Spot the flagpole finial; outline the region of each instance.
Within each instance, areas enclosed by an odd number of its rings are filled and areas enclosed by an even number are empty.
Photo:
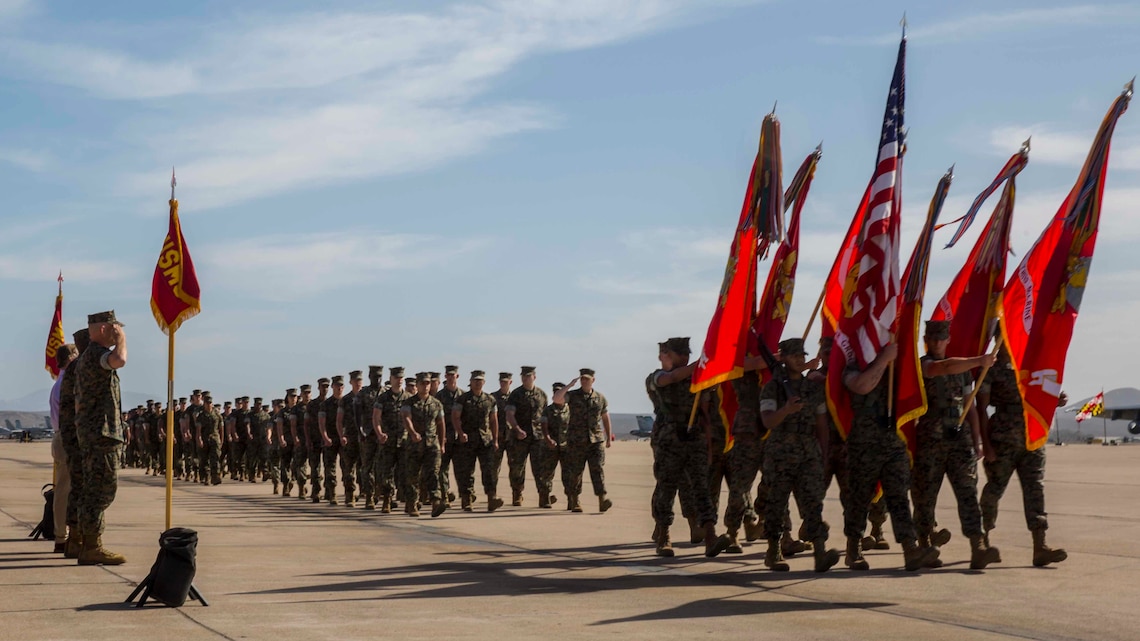
[[[951,167],[947,170],[946,174],[949,178],[953,178],[954,172],[956,167],[956,163],[955,163],[951,165]]]
[[[776,109],[778,104],[778,100],[774,102],[770,115],[775,115]]]
[[[1133,93],[1135,80],[1136,80],[1136,75],[1125,85],[1124,92],[1125,95],[1130,98]]]
[[[902,18],[900,21],[900,25],[902,29],[902,38],[905,39],[906,37],[906,32],[908,24],[906,16],[906,12],[904,11]]]
[[[822,146],[823,142],[822,139],[815,149],[815,153],[818,155],[822,155]]]
[[[175,200],[175,188],[177,183],[176,181],[175,168],[172,164],[171,192],[171,200]]]
[[[1031,135],[1023,142],[1020,149],[1020,153],[1026,154],[1030,151],[1031,147]]]

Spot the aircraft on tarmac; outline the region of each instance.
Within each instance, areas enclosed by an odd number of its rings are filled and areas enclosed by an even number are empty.
[[[654,418],[651,416],[641,415],[637,415],[636,418],[638,425],[638,429],[630,431],[630,434],[638,439],[649,438],[651,437],[654,424]]]

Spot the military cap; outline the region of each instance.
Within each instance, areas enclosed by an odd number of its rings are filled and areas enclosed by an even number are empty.
[[[148,406],[152,406],[154,404],[154,400],[153,399],[148,399],[146,402],[147,407]]]
[[[213,409],[217,410],[221,409],[221,406],[217,404],[213,404]]]
[[[261,397],[255,397],[253,400],[254,404],[258,404],[258,405],[262,404],[263,400]]]
[[[394,367],[390,369],[390,375],[396,377],[404,377],[405,367]]]
[[[445,374],[458,374],[459,370],[459,367],[455,365],[445,365]]]
[[[202,393],[202,395],[203,399],[208,400],[212,400],[212,396],[210,392],[206,391]]]
[[[327,377],[322,377],[317,380],[319,386],[325,386],[329,385],[330,381]]]
[[[510,372],[499,372],[499,380],[502,381],[506,380],[508,381],[513,379],[513,374]]]
[[[89,328],[82,328],[73,333],[73,340],[77,343],[85,341],[89,341]]]
[[[117,320],[114,310],[107,311],[88,315],[88,325],[103,323],[113,323],[122,326],[123,324]]]
[[[804,342],[802,338],[789,338],[779,342],[778,347],[781,355],[806,355],[807,353],[804,348]]]
[[[224,404],[225,407],[231,407],[232,405],[233,404],[229,401],[225,401]]]
[[[349,373],[349,377],[350,381],[357,380],[362,380],[362,371],[358,370],[354,370]]]
[[[384,366],[380,365],[370,365],[368,369],[369,369],[369,375],[376,374],[378,375],[383,373]]]
[[[659,350],[660,351],[665,351],[667,348],[668,344],[667,340],[666,342],[658,342]]]
[[[471,380],[485,380],[485,372],[482,370],[473,370],[471,373]]]
[[[200,396],[202,394],[202,390],[198,389],[196,389],[192,391],[192,395],[196,396]]]
[[[663,344],[659,344],[663,349],[678,354],[682,354],[686,355],[691,353],[689,337],[673,337],[666,340]]]
[[[552,388],[554,392],[556,392],[562,389],[566,386],[564,383],[560,382],[556,382],[552,384]]]
[[[415,377],[417,383],[427,383],[431,381],[431,373],[427,372],[418,372]]]
[[[950,338],[950,321],[942,320],[930,320],[926,322],[925,333],[926,338],[932,340],[946,340]]]
[[[341,375],[336,375],[332,377],[331,381],[333,385],[344,385],[344,377]]]
[[[521,374],[524,375],[531,374],[535,374],[537,368],[533,366],[521,366]]]
[[[248,396],[242,396],[240,400],[243,402],[247,402],[250,401],[250,397]]]
[[[301,393],[310,392],[312,388],[310,384],[302,384],[299,388],[299,389]]]
[[[286,397],[290,397],[295,396],[297,395],[297,391],[296,388],[288,388],[286,391]]]
[[[441,373],[439,372],[429,372],[430,378],[430,380],[435,381],[439,381],[441,378]]]
[[[234,403],[236,403],[240,404],[242,401],[242,397],[237,397],[234,399]]]
[[[181,403],[186,403],[188,400],[188,398],[186,397],[181,397],[177,400]]]
[[[595,370],[587,368],[580,368],[579,373],[580,377],[584,377],[595,378]]]
[[[204,396],[210,396],[211,394],[211,392],[207,390],[205,390],[200,393]]]

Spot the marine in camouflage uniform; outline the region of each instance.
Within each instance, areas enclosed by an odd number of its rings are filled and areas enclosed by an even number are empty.
[[[77,558],[81,550],[81,535],[79,530],[78,509],[83,494],[84,476],[83,454],[79,444],[76,422],[76,400],[79,360],[77,359],[64,370],[60,386],[59,425],[60,436],[69,464],[70,489],[68,494],[67,503],[66,523],[68,527],[68,538],[65,544],[65,557],[70,558]],[[90,342],[87,328],[74,332],[73,337],[78,353],[82,356]]]
[[[405,403],[413,398],[403,387],[404,367],[393,367],[390,372],[390,387],[378,395],[373,411],[373,423],[377,431],[377,439],[379,450],[375,459],[375,470],[382,513],[390,513],[394,502],[400,493],[407,490],[398,490],[398,484],[407,477],[406,473],[401,476],[400,470],[405,469],[404,454],[408,446],[407,434],[402,409]],[[414,508],[417,499],[415,495],[404,496],[406,505]]]
[[[337,433],[336,426],[336,419],[343,396],[344,384],[343,376],[338,375],[332,377],[332,395],[324,400],[320,407],[318,414],[318,428],[322,450],[322,457],[324,468],[324,497],[330,505],[334,506],[338,504],[336,496],[337,476],[337,464],[348,438]]]
[[[297,419],[298,407],[298,397],[296,388],[287,388],[282,409],[278,416],[276,425],[280,436],[278,440],[280,447],[280,475],[282,483],[282,497],[290,497],[292,489],[296,487],[299,496],[303,497],[304,491],[304,480],[298,480],[295,465],[298,457],[296,452],[301,441]]]
[[[509,372],[499,372],[499,389],[491,394],[496,402],[498,426],[499,426],[498,447],[494,452],[495,472],[495,477],[499,479],[502,461],[509,446],[513,431],[508,424],[506,414],[506,408],[511,390],[513,374]]]
[[[305,432],[307,436],[307,458],[309,474],[311,485],[311,501],[318,504],[322,498],[320,488],[322,481],[321,466],[324,446],[325,436],[320,426],[320,416],[328,399],[328,393],[330,382],[328,378],[319,378],[318,383],[319,396],[308,402],[305,411]]]
[[[414,501],[416,497],[421,495],[421,486],[432,505],[432,517],[439,517],[448,507],[441,493],[439,485],[439,473],[441,453],[446,447],[443,437],[445,426],[442,403],[430,395],[431,376],[422,372],[416,376],[417,395],[405,401],[401,411],[407,432],[408,443],[404,449],[405,468],[407,479],[407,502],[404,510],[411,516],[419,516]]]
[[[255,483],[260,473],[263,482],[268,479],[266,465],[269,455],[269,449],[270,445],[268,439],[272,432],[268,407],[264,405],[262,398],[254,398],[252,407],[246,421],[249,438],[247,445],[245,470],[247,481],[251,483]]]
[[[174,408],[173,435],[173,460],[171,464],[173,469],[172,473],[174,479],[183,479],[186,473],[186,469],[184,465],[184,452],[185,446],[182,438],[181,423],[181,419],[186,410],[187,398],[184,397],[177,399],[178,405]]]
[[[928,352],[921,360],[928,409],[917,421],[912,488],[915,525],[920,545],[943,545],[950,539],[950,531],[943,529],[936,532],[935,507],[944,476],[948,478],[956,498],[962,532],[971,542],[971,569],[982,569],[990,563],[1001,561],[998,549],[986,546],[977,495],[977,459],[982,455],[982,444],[976,409],[972,406],[966,411],[964,400],[971,391],[971,369],[992,365],[993,357],[988,354],[973,358],[946,358],[945,352],[950,339],[950,321],[927,321],[925,337]],[[966,416],[965,424],[961,419],[964,412]]]
[[[656,482],[652,500],[653,517],[657,525],[656,554],[668,557],[674,556],[669,531],[673,521],[673,504],[682,480],[687,477],[691,485],[696,517],[705,532],[705,555],[713,558],[728,547],[728,537],[717,538],[715,531],[716,514],[713,510],[708,488],[708,458],[707,423],[703,423],[704,428],[690,430],[688,423],[695,396],[690,390],[691,378],[697,364],[686,364],[690,355],[689,338],[671,338],[659,345],[659,360],[662,367],[653,374],[648,384],[650,393],[656,397],[655,407],[660,407],[660,420],[657,426],[654,471]]]
[[[264,433],[258,438],[265,443],[265,474],[273,485],[273,494],[278,494],[281,488],[281,458],[282,444],[281,421],[284,399],[273,399],[271,408],[267,413],[264,425]]]
[[[568,497],[572,497],[574,504],[572,510],[581,512],[579,500],[583,487],[584,470],[588,467],[593,491],[599,502],[599,511],[604,513],[614,505],[607,495],[604,472],[606,448],[610,447],[612,432],[606,397],[594,389],[595,373],[594,369],[582,368],[578,378],[570,382],[570,388],[580,381],[581,387],[564,392],[570,414],[567,430],[565,452],[563,459],[563,480]]]
[[[512,505],[521,506],[525,486],[526,461],[530,459],[531,472],[537,487],[540,507],[547,507],[551,502],[551,489],[540,477],[543,455],[546,448],[541,428],[541,415],[548,402],[545,392],[534,384],[536,367],[523,366],[521,370],[523,385],[511,392],[507,402],[507,421],[513,434],[509,439],[507,455],[509,470],[509,479],[512,489]]]
[[[246,460],[250,438],[248,433],[249,397],[242,397],[235,400],[235,408],[230,417],[232,439],[230,445],[230,478],[238,480],[245,480]]]
[[[354,370],[349,374],[351,390],[342,397],[337,411],[336,426],[342,445],[340,462],[342,482],[345,492],[345,506],[351,508],[355,506],[356,492],[356,473],[360,458],[360,442],[366,422],[361,400],[362,371]]]
[[[813,543],[816,572],[825,572],[839,562],[839,551],[826,549],[828,529],[822,518],[823,503],[826,491],[823,472],[823,450],[827,443],[826,403],[822,386],[802,376],[806,355],[802,338],[791,338],[779,343],[781,365],[760,393],[760,419],[770,433],[764,448],[763,470],[768,489],[764,527],[768,545],[764,564],[774,571],[786,571],[790,568],[783,559],[780,541],[785,531],[783,522],[793,491],[802,520],[804,536]]]
[[[381,379],[385,367],[372,364],[369,368],[369,385],[362,388],[358,394],[363,415],[363,432],[360,443],[360,469],[359,478],[361,494],[365,501],[365,509],[374,511],[379,487],[378,467],[379,445],[378,431],[373,421],[374,410],[378,396],[383,390]]]
[[[452,418],[452,410],[457,400],[465,392],[457,385],[458,373],[458,366],[448,364],[445,368],[445,379],[443,387],[433,394],[443,405],[446,428],[446,442],[447,446],[441,455],[440,488],[442,494],[449,502],[455,499],[450,487],[450,470],[452,466],[454,447],[457,437],[457,427]]]
[[[499,430],[497,402],[493,395],[484,392],[485,374],[481,369],[471,372],[470,390],[459,397],[452,409],[452,419],[459,431],[453,458],[455,465],[458,489],[464,511],[473,511],[475,481],[474,477],[476,461],[479,465],[483,490],[487,497],[488,512],[493,512],[503,505],[503,500],[497,497],[497,470],[495,454],[498,450],[498,434]]]
[[[1067,560],[1066,550],[1050,548],[1045,541],[1048,527],[1043,484],[1046,456],[1044,446],[1030,451],[1027,446],[1023,404],[1018,387],[1018,375],[1012,364],[1007,350],[1002,346],[996,365],[990,371],[978,391],[978,405],[983,408],[994,406],[994,414],[988,418],[985,411],[979,412],[985,455],[984,465],[987,481],[983,488],[980,503],[987,544],[989,531],[996,527],[999,502],[1015,471],[1021,485],[1025,519],[1033,541],[1033,564],[1039,567]],[[1066,395],[1062,393],[1057,404],[1065,405]]]
[[[568,459],[567,427],[570,417],[569,407],[565,404],[565,395],[560,392],[567,386],[559,381],[552,384],[552,402],[543,408],[540,423],[543,436],[541,443],[544,448],[536,478],[541,477],[540,486],[549,485],[552,489],[554,477],[560,462],[562,466],[562,478],[564,490],[568,491],[567,463]],[[539,506],[548,509],[553,506],[548,502],[544,503]],[[568,505],[568,509],[573,510],[574,505]]]
[[[125,437],[120,406],[120,389],[117,368],[125,365],[127,350],[125,335],[113,311],[89,315],[88,320],[90,343],[77,362],[75,417],[77,439],[80,446],[84,476],[77,514],[82,548],[77,559],[80,565],[124,563],[126,558],[103,548],[101,539],[105,526],[104,513],[116,497],[119,460]]]
[[[850,500],[844,510],[844,532],[847,538],[846,565],[854,570],[867,570],[869,566],[862,555],[862,538],[866,527],[868,510],[880,482],[896,539],[904,548],[905,568],[912,571],[936,565],[939,553],[937,547],[919,547],[907,495],[910,483],[910,463],[906,445],[898,434],[893,416],[887,402],[890,379],[886,372],[889,365],[897,356],[897,345],[890,343],[883,348],[872,362],[863,371],[852,363],[842,372],[843,384],[851,393],[852,425],[847,439]]]
[[[217,485],[222,482],[221,473],[221,460],[224,423],[221,415],[213,404],[211,394],[207,391],[202,394],[204,405],[202,411],[198,412],[195,418],[195,437],[199,452],[199,471],[198,475],[203,485],[210,483]]]
[[[181,425],[181,432],[185,445],[188,467],[188,476],[192,481],[200,482],[198,449],[195,436],[197,416],[204,409],[201,390],[195,389],[191,394],[190,403],[182,418]]]

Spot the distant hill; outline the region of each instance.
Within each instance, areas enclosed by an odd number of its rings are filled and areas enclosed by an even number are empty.
[[[0,412],[23,412],[48,413],[50,409],[49,402],[50,388],[45,388],[16,399],[8,400],[0,400]],[[122,408],[129,409],[141,404],[144,405],[148,399],[162,399],[165,404],[165,395],[155,395],[124,391],[121,395]]]
[[[16,422],[20,421],[20,427],[46,427],[45,421],[49,413],[0,411],[0,426],[6,426],[6,422],[10,422],[15,426]]]

